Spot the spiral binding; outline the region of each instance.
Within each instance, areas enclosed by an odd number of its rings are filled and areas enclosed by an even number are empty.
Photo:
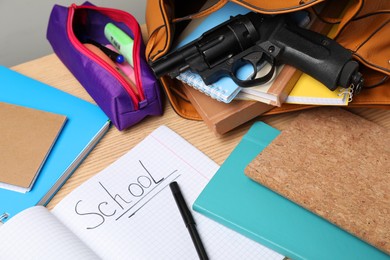
[[[2,222],[9,217],[9,214],[8,213],[4,213],[0,215],[0,224]]]
[[[348,101],[349,102],[347,103],[352,102],[353,98],[354,91],[354,87],[352,84],[350,87],[346,88],[341,88],[340,87],[338,96],[346,95],[347,93],[349,96]]]
[[[233,81],[229,84],[225,84],[222,88],[221,83],[215,83],[208,85],[206,85],[200,75],[187,70],[178,75],[177,79],[205,94],[221,102],[228,103],[237,95],[241,88],[236,84]]]

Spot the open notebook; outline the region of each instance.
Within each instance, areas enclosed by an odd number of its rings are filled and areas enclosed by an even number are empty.
[[[197,254],[169,187],[169,183],[175,180],[179,183],[185,199],[190,206],[219,166],[167,127],[162,126],[155,130],[134,148],[104,170],[83,184],[63,199],[51,212],[41,206],[30,208],[12,218],[0,228],[0,235],[3,239],[0,253],[1,257],[27,258],[33,256],[38,259],[78,258],[89,259],[101,258],[128,259],[197,259]],[[284,259],[282,256],[193,211],[197,227],[210,259]],[[23,249],[19,242],[23,239]]]

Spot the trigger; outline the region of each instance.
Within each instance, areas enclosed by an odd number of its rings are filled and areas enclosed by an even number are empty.
[[[256,77],[257,72],[259,68],[258,67],[259,62],[261,61],[263,57],[263,53],[261,52],[254,52],[249,54],[244,57],[243,56],[243,60],[251,64],[253,68],[253,72],[251,76],[251,80],[254,80]]]

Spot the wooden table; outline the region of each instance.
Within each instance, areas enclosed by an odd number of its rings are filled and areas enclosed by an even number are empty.
[[[47,207],[51,209],[66,195],[82,183],[105,168],[127,152],[160,125],[165,125],[179,134],[220,165],[228,156],[241,139],[243,135],[249,128],[253,121],[249,122],[222,136],[216,136],[207,127],[203,122],[187,120],[177,115],[170,106],[169,102],[165,102],[164,114],[162,116],[150,117],[133,127],[121,132],[112,126],[108,132],[76,170],[72,176],[50,202]],[[95,103],[80,84],[54,54],[46,56],[12,67],[12,69],[38,80],[91,102]],[[361,109],[353,109],[352,112],[356,113],[383,126],[390,128],[390,110],[385,110],[367,109],[363,108]],[[261,120],[283,131],[287,124],[298,114],[294,112],[275,116],[266,116],[260,117],[254,120]]]

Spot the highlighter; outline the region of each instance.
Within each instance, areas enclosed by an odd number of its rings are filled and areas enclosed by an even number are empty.
[[[104,32],[105,36],[110,43],[116,48],[118,52],[122,54],[130,65],[133,66],[133,46],[134,42],[132,38],[112,23],[107,23],[104,29]]]
[[[93,44],[87,43],[85,43],[84,46],[96,55],[100,57],[102,59],[110,66],[119,72],[123,78],[127,81],[134,92],[138,94],[138,91],[133,81],[130,79],[120,70],[115,62],[111,60],[111,58],[106,55],[100,48]]]

